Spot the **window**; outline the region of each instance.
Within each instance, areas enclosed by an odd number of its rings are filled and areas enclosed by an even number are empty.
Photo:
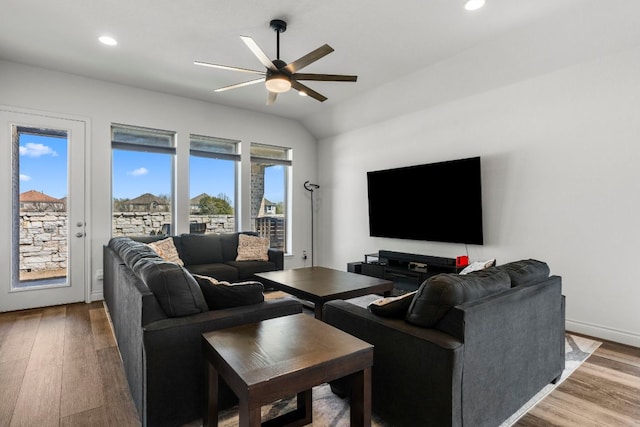
[[[69,232],[67,204],[68,196],[68,162],[69,142],[66,131],[18,126],[13,129],[16,138],[15,167],[14,174],[18,179],[19,209],[14,209],[14,224],[18,226],[13,246],[16,251],[14,255],[19,262],[19,280],[11,287],[22,288],[37,286],[56,286],[66,283],[68,259],[67,236]]]
[[[238,152],[239,141],[191,134],[190,139],[189,184],[190,192],[190,231],[196,233],[231,233],[236,231],[236,179],[240,156]]]
[[[131,126],[113,124],[112,129],[112,186],[113,208],[112,236],[171,234],[173,206],[172,199],[172,181],[175,152],[174,132]]]
[[[252,143],[250,151],[251,155],[251,214],[252,230],[257,232],[264,237],[269,237],[271,246],[282,250],[287,251],[287,237],[286,233],[288,216],[287,191],[291,165],[291,149]]]

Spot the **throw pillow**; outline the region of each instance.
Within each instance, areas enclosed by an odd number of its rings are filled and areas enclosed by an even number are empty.
[[[405,317],[408,309],[417,291],[413,291],[399,296],[381,298],[374,301],[369,304],[368,307],[371,312],[382,317],[403,318]]]
[[[181,266],[184,266],[184,264],[178,253],[177,249],[175,245],[172,237],[170,237],[154,242],[146,244],[152,249],[162,258],[167,261],[175,263]]]
[[[481,270],[495,266],[496,260],[494,259],[489,259],[491,260],[483,261],[477,261],[472,263],[463,269],[459,274],[464,275],[472,272]]]
[[[250,281],[234,283],[219,281],[212,277],[193,274],[200,288],[210,310],[214,310],[235,307],[260,303],[264,301],[264,287],[261,282],[254,281]]]
[[[238,242],[238,254],[235,261],[268,261],[268,251],[270,243],[268,238],[263,238],[244,234],[240,234]]]

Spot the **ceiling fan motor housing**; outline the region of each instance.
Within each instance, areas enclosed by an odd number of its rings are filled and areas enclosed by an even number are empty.
[[[271,20],[270,25],[271,28],[275,31],[279,33],[285,32],[287,27],[287,23],[285,21],[278,19],[273,19],[275,20]]]
[[[290,74],[285,70],[284,71],[284,67],[286,67],[287,63],[280,59],[274,59],[276,60],[272,60],[273,65],[277,68],[279,72],[286,74]],[[272,72],[274,71],[272,71],[268,69],[267,72],[271,71]]]

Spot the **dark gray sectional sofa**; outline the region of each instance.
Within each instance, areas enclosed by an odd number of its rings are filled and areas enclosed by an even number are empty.
[[[103,248],[104,268],[104,299],[111,320],[131,392],[143,426],[179,426],[202,417],[205,401],[206,366],[202,353],[201,333],[301,312],[303,307],[298,300],[282,299],[256,303],[211,311],[192,272],[232,282],[252,280],[254,273],[284,268],[282,251],[269,250],[269,261],[235,261],[239,233],[227,235],[185,235],[172,237],[185,267],[163,260],[145,244],[127,237],[112,238]],[[220,408],[229,407],[237,403],[237,398],[224,384],[220,390]],[[159,239],[139,238],[146,241]]]
[[[239,233],[215,234],[183,234],[179,236],[133,236],[133,240],[145,243],[153,242],[171,237],[185,266],[191,273],[212,276],[219,280],[233,282],[254,279],[253,274],[267,271],[282,270],[284,265],[284,251],[270,248],[268,252],[268,261],[236,261],[239,234],[257,236],[255,232],[237,232]]]
[[[323,320],[328,323],[374,345],[374,364],[372,370],[372,410],[393,426],[414,426],[418,425],[492,427],[498,426],[548,383],[557,381],[565,366],[565,313],[560,276],[549,276],[549,266],[537,260],[523,260],[467,275],[441,274],[428,279],[401,310],[396,309],[375,315],[370,309],[345,301],[332,301],[324,305]],[[331,384],[335,393],[345,394],[344,384],[339,381]]]

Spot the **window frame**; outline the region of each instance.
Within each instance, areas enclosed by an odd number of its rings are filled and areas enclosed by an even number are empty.
[[[113,216],[114,202],[113,187],[113,154],[114,150],[141,152],[160,154],[167,154],[171,156],[170,161],[171,168],[170,175],[170,201],[169,212],[171,217],[170,226],[170,230],[175,230],[176,220],[176,206],[175,181],[177,152],[176,147],[177,134],[175,131],[116,123],[111,123],[110,135],[111,137],[111,158],[112,162],[111,167],[111,233],[113,238]],[[118,138],[118,134],[128,134],[132,137],[136,136],[139,138],[146,136],[150,139],[145,143],[128,141],[125,139]],[[162,138],[167,142],[161,143]]]
[[[189,177],[191,172],[191,156],[220,160],[234,161],[234,184],[233,182],[234,200],[233,210],[234,212],[234,231],[238,231],[240,227],[239,223],[240,219],[239,215],[241,203],[239,199],[239,191],[238,187],[239,179],[239,175],[241,167],[240,140],[210,136],[192,133],[189,136]],[[209,150],[193,146],[195,141],[206,142],[212,142]],[[189,178],[189,200],[191,200],[191,179]],[[232,150],[224,149],[224,147],[232,147]],[[215,195],[210,196],[215,197]]]
[[[290,193],[291,181],[293,173],[292,169],[293,165],[292,158],[292,148],[261,143],[250,142],[250,164],[258,163],[261,164],[268,163],[274,165],[280,165],[285,166],[283,188],[284,192],[283,197],[284,209],[284,225],[285,235],[283,241],[284,246],[282,249],[286,254],[290,253],[292,239],[291,234],[292,227],[291,222],[291,208]],[[266,150],[265,152],[254,154],[254,148]],[[255,225],[255,218],[251,217],[251,230]],[[250,183],[250,193],[253,191],[253,177]],[[269,151],[275,154],[273,156],[268,156]],[[282,154],[277,157],[278,152]],[[252,206],[248,207],[251,211]]]

